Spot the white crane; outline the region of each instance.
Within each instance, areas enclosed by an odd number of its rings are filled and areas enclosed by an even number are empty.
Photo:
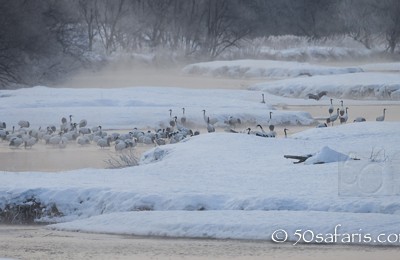
[[[80,120],[79,124],[78,124],[80,128],[88,126],[87,125],[87,120],[85,119],[81,119],[83,120]]]
[[[24,142],[21,136],[17,135],[19,136],[12,137],[10,140],[9,146],[12,147],[17,148]]]
[[[228,120],[225,120],[224,123],[229,125],[230,127],[235,128],[237,128],[235,127],[239,124],[241,124],[241,119],[236,117],[230,116],[229,116]]]
[[[272,138],[276,137],[276,132],[272,130],[271,129],[269,133],[265,132],[261,125],[257,125],[258,128],[259,126],[262,132],[261,133],[257,131],[255,133],[256,136],[267,137],[272,137]]]
[[[339,101],[341,102],[340,112],[340,116],[343,116],[345,114],[345,110],[343,104],[343,100]]]
[[[206,123],[213,125],[218,122],[218,119],[216,118],[212,118],[208,116],[206,116],[206,110],[202,110],[203,112],[203,118]]]
[[[269,125],[269,129],[271,132],[274,131],[274,126],[271,122],[272,120],[272,116],[273,112],[269,112],[269,120],[268,121]]]
[[[182,108],[182,115],[181,119],[180,119],[182,124],[185,125],[187,120],[186,121],[185,108]]]
[[[105,147],[110,147],[111,137],[106,137],[108,138],[101,138],[97,141],[97,145],[100,146],[101,150],[102,149]]]
[[[29,121],[24,120],[20,120],[18,123],[18,124],[20,127],[21,128],[29,128],[30,124]]]
[[[54,146],[59,144],[61,140],[62,132],[61,132],[57,134],[53,134],[48,140],[48,143],[52,144],[50,145],[54,145]]]
[[[315,94],[310,93],[310,94],[307,95],[309,99],[313,99],[318,101],[319,100],[325,95],[327,94],[327,91],[322,91],[322,92]]]
[[[376,121],[384,121],[385,119],[385,114],[386,108],[384,108],[383,111],[383,115],[376,118]]]
[[[215,127],[210,123],[210,119],[208,117],[207,120],[207,130],[209,133],[214,132],[215,132]]]
[[[286,139],[287,137],[287,131],[290,129],[284,128],[284,133]]]
[[[344,115],[342,115],[339,117],[341,125],[343,123],[346,123],[348,119],[348,107],[346,107]]]
[[[157,134],[155,136],[154,142],[155,144],[160,146],[161,145],[165,145],[166,143],[167,142],[163,139]]]
[[[330,101],[330,105],[328,111],[331,116],[334,110],[333,104],[333,100],[331,97]]]
[[[363,117],[358,117],[354,119],[353,122],[364,122],[367,120]]]
[[[31,137],[27,138],[24,142],[24,148],[26,149],[29,148],[27,147],[32,148],[33,145],[37,143],[37,138],[33,137]]]
[[[337,108],[337,114],[333,115],[331,115],[327,120],[328,125],[330,123],[332,123],[332,127],[334,122],[335,121],[338,119],[339,115],[339,110],[341,109]]]
[[[175,117],[172,117],[172,109],[169,109],[170,114],[169,125],[172,127],[176,126],[175,125]]]
[[[90,138],[86,135],[78,137],[77,142],[78,144],[82,145],[86,145],[90,144]]]

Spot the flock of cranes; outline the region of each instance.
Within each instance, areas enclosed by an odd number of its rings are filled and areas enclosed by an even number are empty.
[[[101,126],[88,127],[88,121],[85,119],[75,122],[72,115],[61,118],[59,127],[53,124],[45,127],[32,128],[28,120],[20,120],[17,127],[13,126],[9,131],[5,122],[0,122],[0,140],[8,141],[11,148],[25,147],[27,149],[31,148],[38,143],[42,143],[51,147],[66,148],[71,142],[83,146],[94,144],[101,148],[114,146],[116,152],[135,147],[139,143],[150,145],[164,145],[168,143],[176,143],[190,136],[195,136],[200,134],[200,130],[193,130],[187,127],[187,120],[184,107],[182,113],[178,121],[178,116],[174,116],[171,108],[169,112],[168,126],[162,129],[142,131],[136,128],[126,133],[120,133],[114,132],[110,134],[105,131]],[[226,131],[234,133],[239,133],[236,129],[242,124],[242,120],[234,116],[230,116],[222,122],[226,125]],[[257,125],[256,129],[260,128],[261,131],[253,131],[249,128],[241,132],[251,134],[263,137],[276,137],[276,133],[274,130],[274,125],[269,124],[269,132],[265,132],[261,125]],[[205,124],[208,134],[216,131],[215,125],[219,120],[215,117],[206,114],[206,110],[202,110]],[[272,111],[269,115],[270,121],[272,117]]]
[[[200,135],[198,130],[194,131],[186,126],[188,121],[185,112],[185,108],[182,108],[182,113],[178,121],[178,116],[173,116],[172,108],[169,111],[169,126],[152,131],[149,130],[145,131],[135,128],[127,133],[119,133],[115,132],[110,134],[103,130],[101,126],[88,127],[88,122],[85,118],[75,123],[71,114],[68,119],[62,116],[60,126],[50,125],[44,128],[35,129],[30,127],[29,121],[21,120],[18,123],[19,129],[13,126],[11,130],[7,130],[7,126],[5,122],[0,121],[0,140],[4,140],[9,142],[9,146],[15,148],[22,146],[29,148],[40,142],[53,147],[65,148],[69,143],[74,142],[81,146],[95,144],[101,148],[114,146],[116,152],[135,147],[139,143],[147,144],[164,145],[168,143],[176,143],[190,136]],[[266,137],[273,138],[277,136],[272,119],[273,112],[269,112],[268,129],[270,130],[266,132],[260,124],[256,125],[255,130],[248,128],[242,131],[235,130],[242,124],[242,119],[234,116],[230,116],[222,122],[226,125],[226,131],[233,133],[241,133],[252,134],[261,137]],[[330,123],[333,127],[334,122],[338,120],[342,124],[347,122],[349,118],[349,108],[345,107],[341,99],[340,106],[335,109],[332,98],[330,104],[328,108],[329,115],[326,119],[326,123],[321,123],[316,127],[327,127]],[[215,117],[206,114],[206,110],[202,110],[205,124],[208,134],[216,131],[215,125],[219,120]],[[377,117],[376,121],[385,121],[386,107],[382,115]],[[367,121],[362,117],[356,117],[353,122],[362,122]],[[286,138],[288,129],[284,128],[284,134]],[[265,103],[264,93],[262,99],[261,103]]]
[[[342,124],[347,122],[349,117],[348,112],[349,108],[348,107],[344,107],[343,102],[343,100],[340,101],[341,105],[336,109],[336,113],[334,113],[334,110],[333,99],[330,99],[330,105],[328,109],[329,117],[326,118],[326,123],[324,123],[317,126],[320,127],[326,127],[331,123],[333,127],[334,122],[339,119],[339,122]],[[386,108],[384,108],[383,111],[383,115],[376,117],[376,121],[384,121],[385,119]],[[367,120],[363,117],[357,117],[352,121],[355,122],[364,122]]]
[[[26,148],[30,148],[39,142],[41,142],[52,147],[64,148],[69,144],[73,142],[83,146],[87,145],[94,144],[101,148],[110,147],[113,145],[116,151],[121,151],[126,149],[135,147],[138,143],[162,145],[166,144],[168,139],[170,144],[178,142],[189,136],[198,135],[198,131],[193,131],[179,124],[176,117],[170,123],[171,127],[164,129],[159,129],[156,131],[143,131],[135,128],[127,133],[122,133],[114,132],[110,134],[103,130],[102,126],[87,127],[87,119],[82,119],[79,123],[73,122],[71,114],[68,121],[65,117],[61,118],[61,122],[60,126],[50,125],[44,128],[40,127],[38,129],[30,128],[29,121],[22,120],[18,122],[19,128],[13,126],[11,130],[7,130],[5,122],[0,122],[0,140],[8,141],[10,147],[15,148],[22,146]],[[182,117],[180,122],[186,122]]]

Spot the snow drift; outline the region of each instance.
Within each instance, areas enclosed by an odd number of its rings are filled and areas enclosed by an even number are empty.
[[[6,122],[8,126],[16,125],[19,120],[28,120],[33,128],[44,127],[53,123],[58,127],[61,123],[61,117],[66,117],[72,113],[74,120],[78,121],[83,118],[87,120],[89,126],[96,126],[101,125],[105,129],[119,129],[148,128],[153,129],[164,128],[169,125],[170,116],[169,109],[173,111],[173,116],[178,116],[178,121],[182,114],[182,107],[184,107],[189,127],[207,127],[201,110],[206,109],[207,116],[218,119],[217,127],[225,127],[224,121],[231,116],[241,119],[243,125],[267,124],[269,119],[269,112],[273,111],[275,124],[309,125],[315,121],[309,113],[300,111],[283,111],[275,110],[271,104],[261,104],[261,93],[244,90],[196,89],[157,87],[138,87],[114,89],[83,89],[51,88],[38,86],[33,88],[16,90],[0,90],[0,111],[8,111],[1,115],[1,121]]]
[[[336,75],[318,76],[306,78],[289,79],[271,82],[259,83],[248,88],[252,90],[260,90],[275,95],[294,98],[308,98],[308,94],[314,94],[326,91],[328,96],[337,98],[360,99],[400,100],[400,75],[392,73],[378,73],[367,72],[363,73],[359,73]]]
[[[310,165],[295,165],[285,159],[284,154],[304,154],[321,149],[327,142],[331,148],[346,154],[355,153],[362,159],[368,158],[372,147],[380,145],[386,149],[387,156],[399,151],[393,144],[400,142],[400,137],[397,133],[400,124],[387,122],[366,122],[362,124],[351,124],[323,129],[311,129],[288,138],[264,138],[253,135],[220,133],[206,134],[189,138],[184,142],[153,149],[144,156],[139,166],[115,170],[84,169],[53,174],[36,172],[13,173],[9,172],[0,172],[0,209],[11,203],[21,203],[32,197],[49,207],[55,205],[62,215],[51,218],[45,217],[40,221],[63,222],[77,220],[84,221],[56,226],[63,229],[102,232],[173,236],[249,238],[265,238],[266,230],[272,232],[278,223],[290,227],[294,218],[301,221],[292,223],[325,229],[332,228],[332,223],[349,217],[348,223],[360,223],[375,230],[382,227],[396,231],[399,224],[392,223],[400,211],[400,203],[397,196],[339,196],[338,164],[333,163]],[[380,226],[375,226],[376,218],[371,213],[382,216]],[[164,154],[156,160],[149,160],[155,153]],[[264,228],[259,230],[251,223],[262,223]],[[243,218],[236,227],[235,217]],[[276,211],[282,214],[272,218]],[[206,236],[202,230],[208,230]],[[88,225],[93,222],[92,229]],[[276,222],[279,217],[282,222]]]
[[[345,161],[350,159],[349,156],[331,149],[330,147],[324,146],[321,150],[314,154],[303,163],[308,164],[319,164],[336,162]]]
[[[235,60],[231,61],[220,61],[206,62],[191,64],[183,68],[182,71],[187,74],[194,74],[218,77],[249,78],[285,78],[289,77],[291,78],[303,76],[328,75],[360,72],[364,71],[360,68],[352,67],[347,68],[331,67],[320,65],[314,65],[307,63],[280,61],[266,60]]]

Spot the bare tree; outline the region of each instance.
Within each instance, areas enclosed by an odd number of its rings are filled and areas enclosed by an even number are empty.
[[[33,61],[37,60],[37,56],[46,55],[55,50],[56,41],[55,35],[50,32],[48,26],[50,22],[44,14],[49,9],[49,3],[46,1],[24,1],[20,0],[12,1],[0,0],[0,25],[2,29],[0,31],[0,86],[5,86],[14,83],[20,84],[29,82],[32,80],[25,71],[26,65]]]
[[[95,16],[96,8],[95,10],[97,0],[78,0],[78,8],[79,12],[85,23],[86,27],[88,43],[88,50],[91,51],[93,50],[93,44],[94,38],[96,35]]]
[[[151,21],[148,34],[149,40],[151,44],[151,47],[155,47],[167,41],[167,27],[170,21],[169,20],[170,16],[168,14],[171,12],[170,9],[172,1],[170,0],[147,0],[148,7],[151,15]]]
[[[295,28],[297,28],[297,32],[293,32],[296,34],[306,36],[311,39],[317,39],[324,37],[328,35],[335,34],[340,22],[336,16],[337,13],[336,10],[337,1],[317,0],[303,0],[299,1],[286,1],[287,11],[287,18],[291,21],[288,23]]]
[[[394,53],[398,51],[400,36],[400,0],[267,0],[79,0],[45,0],[37,1],[15,0],[0,0],[0,83],[1,87],[15,83],[31,85],[44,83],[59,79],[59,75],[65,75],[74,66],[79,67],[90,63],[90,55],[83,55],[86,51],[94,51],[95,42],[104,45],[104,54],[109,56],[114,50],[153,52],[161,49],[188,56],[202,55],[210,59],[214,59],[240,46],[244,40],[248,42],[257,37],[291,34],[308,37],[310,39],[319,39],[338,34],[348,34],[367,48],[374,47],[374,36],[387,41],[387,53]]]
[[[361,1],[347,0],[342,1],[338,10],[340,19],[343,21],[344,29],[345,33],[347,34],[355,40],[363,44],[367,49],[371,49],[374,39],[379,36],[379,32],[380,20],[379,13],[376,7],[376,0],[367,0]]]
[[[385,33],[389,52],[393,54],[399,42],[400,38],[400,1],[394,0],[383,0],[378,2],[381,7],[382,17],[384,22],[383,25],[385,29]]]
[[[109,0],[104,0],[100,1],[95,1],[95,19],[97,27],[98,32],[104,47],[107,55],[111,54],[111,53],[115,47],[115,38],[119,21],[121,20],[126,13],[124,9],[125,4],[125,0],[119,0],[115,1]]]
[[[194,53],[199,50],[200,44],[201,34],[203,30],[202,28],[203,16],[203,9],[204,1],[200,0],[194,0],[190,1],[184,0],[173,0],[171,4],[170,14],[167,20],[168,21],[167,34],[167,40],[168,46],[174,50],[177,50],[178,48],[183,49],[186,56],[188,56]]]
[[[385,37],[388,46],[387,49],[390,53],[394,53],[400,39],[400,1],[394,0],[366,0],[362,1],[346,0],[341,3],[340,14],[349,35],[354,39],[362,43],[366,48],[370,49],[375,38],[380,38]]]
[[[250,33],[250,28],[247,26],[240,26],[240,20],[234,8],[238,5],[239,1],[217,0],[206,0],[204,7],[205,19],[205,39],[202,44],[204,49],[203,49],[210,57],[215,58],[227,49],[237,45],[239,41]]]

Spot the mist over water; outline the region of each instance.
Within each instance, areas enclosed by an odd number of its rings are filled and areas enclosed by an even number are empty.
[[[255,1],[223,0],[213,1],[174,0],[170,1],[127,1],[123,0],[71,1],[64,0],[56,1],[44,0],[42,1],[11,1],[3,3],[0,38],[5,40],[0,43],[0,88],[11,88],[41,85],[53,85],[74,75],[83,68],[90,70],[130,57],[152,63],[161,64],[169,69],[171,63],[250,58],[307,61],[314,59],[321,60],[329,60],[332,56],[342,60],[386,57],[399,60],[398,16],[400,12],[400,3],[395,0],[380,1],[376,0],[358,1],[307,1],[285,0]],[[107,75],[104,80],[126,86],[124,80],[131,84],[144,84],[140,77],[130,82],[122,73],[120,81],[109,80]],[[299,55],[292,56],[293,49],[305,47],[312,47]]]
[[[211,89],[246,89],[251,84],[266,80],[256,79],[217,78],[195,75],[184,74],[181,70],[185,65],[172,63],[168,66],[160,66],[149,64],[145,64],[123,61],[118,61],[103,68],[98,71],[84,70],[56,85],[56,87],[87,88],[108,88],[131,87],[153,86],[160,87],[198,88]]]

